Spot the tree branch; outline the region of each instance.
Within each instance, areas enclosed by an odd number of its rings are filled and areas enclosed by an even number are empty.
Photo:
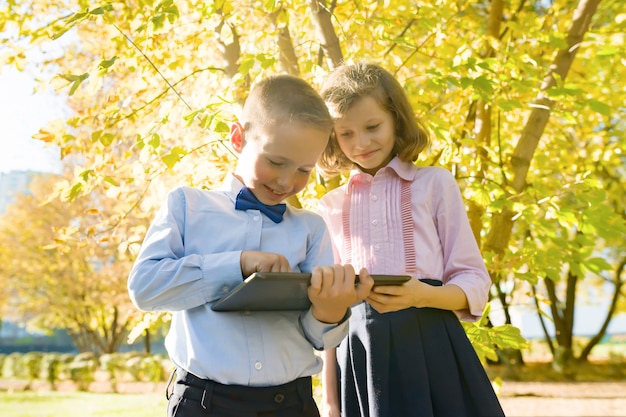
[[[330,60],[329,65],[331,69],[333,69],[341,65],[344,61],[339,40],[334,30],[331,20],[331,13],[327,7],[326,0],[310,0],[308,1],[312,14],[312,19],[316,27],[322,49],[326,57]]]

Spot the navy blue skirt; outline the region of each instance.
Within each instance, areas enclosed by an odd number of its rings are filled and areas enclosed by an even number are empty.
[[[342,417],[488,417],[505,416],[483,366],[479,360],[456,315],[450,311],[428,308],[411,308],[396,312],[381,314],[377,312],[366,302],[352,308],[349,335],[337,349],[338,371],[340,380]],[[422,280],[432,285],[441,285],[440,281]]]

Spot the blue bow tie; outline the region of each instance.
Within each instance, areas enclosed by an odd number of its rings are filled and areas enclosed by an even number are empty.
[[[237,196],[235,208],[238,210],[242,210],[255,209],[261,211],[275,223],[280,223],[283,219],[283,215],[286,210],[286,204],[268,205],[261,203],[247,187],[243,187]]]

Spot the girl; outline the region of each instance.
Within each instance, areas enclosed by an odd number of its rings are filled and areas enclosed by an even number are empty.
[[[402,87],[390,73],[376,65],[360,63],[336,68],[324,84],[322,94],[335,121],[334,134],[319,163],[320,169],[329,174],[352,169],[348,183],[330,192],[321,199],[320,210],[330,230],[337,262],[354,265],[356,270],[363,268],[373,274],[408,274],[414,278],[402,286],[376,286],[364,303],[353,306],[348,337],[335,349],[325,351],[325,367],[322,375],[324,415],[350,417],[504,416],[503,412],[489,379],[458,319],[473,321],[480,319],[487,300],[491,281],[471,229],[456,180],[446,169],[435,167],[418,168],[413,163],[429,142],[426,130],[417,120]]]

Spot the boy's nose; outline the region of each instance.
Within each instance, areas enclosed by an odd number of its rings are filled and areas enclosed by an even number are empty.
[[[281,187],[282,191],[286,191],[290,189],[293,183],[293,175],[289,174],[284,174],[286,175],[282,175],[277,178],[277,184]]]

